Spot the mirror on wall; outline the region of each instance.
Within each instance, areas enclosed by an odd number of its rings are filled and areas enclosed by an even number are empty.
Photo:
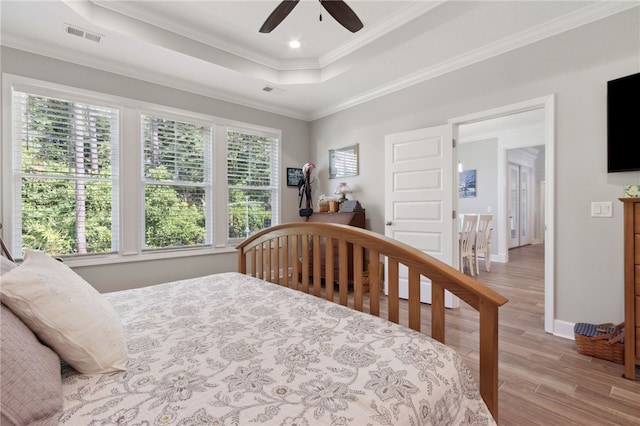
[[[340,178],[344,177],[355,176],[359,174],[358,165],[358,144],[353,145],[342,148],[329,150],[329,178]]]

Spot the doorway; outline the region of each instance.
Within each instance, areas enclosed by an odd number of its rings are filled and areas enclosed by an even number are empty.
[[[544,168],[544,178],[533,180],[527,178],[529,185],[527,192],[528,214],[526,236],[536,242],[546,241],[544,254],[545,262],[545,332],[554,333],[554,237],[554,184],[554,95],[536,99],[450,120],[454,127],[454,138],[460,141],[460,135],[469,125],[486,126],[494,119],[493,125],[501,120],[525,118],[527,112],[537,111],[542,119],[541,126],[542,136],[542,164]],[[523,149],[541,144],[541,140],[528,140],[522,137],[517,137],[503,129],[502,136],[497,139],[493,153],[496,166],[495,207],[483,207],[493,209],[496,229],[496,251],[492,256],[492,260],[507,262],[510,243],[511,225],[509,219],[509,188],[508,184],[510,172],[509,161],[509,151],[513,149]],[[540,221],[533,220],[531,208],[535,204],[539,206]],[[478,174],[478,191],[481,191],[482,174]],[[456,169],[459,160],[457,151],[453,159]],[[517,233],[520,234],[523,221],[519,220]],[[520,169],[517,177],[522,180]],[[522,199],[517,202],[521,208]],[[528,170],[530,177],[533,171]],[[453,198],[458,201],[457,195]],[[537,233],[538,237],[533,239]]]
[[[536,163],[544,151],[544,145],[526,148],[510,149],[507,153],[508,164],[507,183],[507,209],[508,225],[507,229],[508,237],[508,249],[519,247],[530,244],[543,242],[539,228],[543,221],[541,217],[544,211],[544,206],[542,198],[535,195],[544,193],[544,166],[536,168]]]

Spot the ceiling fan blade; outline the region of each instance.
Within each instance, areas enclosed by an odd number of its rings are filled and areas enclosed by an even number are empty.
[[[363,28],[363,24],[353,10],[342,0],[320,0],[322,5],[336,21],[350,31],[354,33]]]
[[[283,0],[274,10],[265,21],[261,28],[260,28],[259,32],[264,33],[269,33],[277,27],[288,15],[292,11],[299,1],[300,0]]]

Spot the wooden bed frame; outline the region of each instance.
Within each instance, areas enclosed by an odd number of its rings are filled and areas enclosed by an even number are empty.
[[[382,264],[387,263],[387,302],[388,320],[399,324],[399,275],[400,265],[406,265],[408,272],[408,326],[419,332],[421,327],[420,277],[425,276],[431,280],[431,337],[445,344],[445,316],[444,291],[448,290],[478,311],[480,324],[479,351],[480,392],[494,419],[498,420],[498,308],[507,302],[506,298],[450,266],[406,244],[367,230],[338,224],[297,222],[278,225],[264,230],[252,236],[237,246],[239,271],[274,283],[310,293],[334,302],[334,286],[328,286],[323,290],[321,276],[328,282],[338,282],[339,304],[348,306],[349,291],[348,258],[353,258],[353,308],[362,312],[365,298],[364,289],[368,282],[369,290],[367,294],[370,314],[380,316],[380,290]],[[338,249],[338,266],[334,264],[334,253]],[[334,277],[334,266],[338,267],[340,276]],[[325,261],[325,271],[321,272],[321,259]],[[347,256],[348,250],[353,250],[353,256]]]

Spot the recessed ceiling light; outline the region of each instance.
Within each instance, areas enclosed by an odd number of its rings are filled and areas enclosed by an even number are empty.
[[[289,47],[296,49],[301,47],[301,42],[298,40],[291,40],[289,43]]]

